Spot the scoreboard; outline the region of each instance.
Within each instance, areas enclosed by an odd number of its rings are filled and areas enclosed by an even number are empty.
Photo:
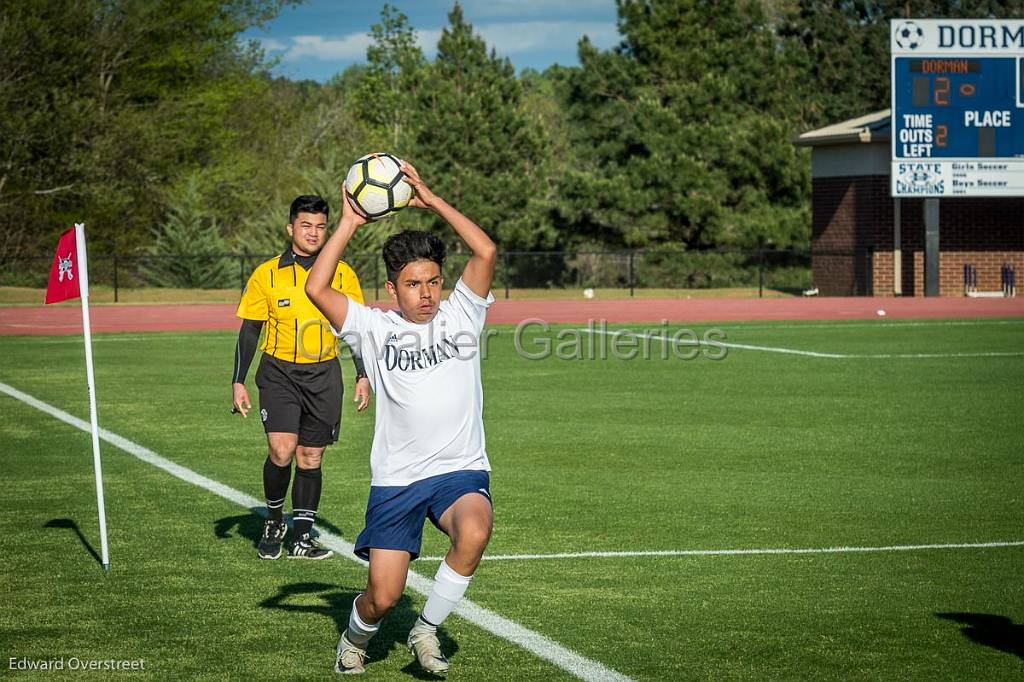
[[[915,19],[891,21],[892,133],[892,195],[897,197],[1024,196],[1024,21]]]

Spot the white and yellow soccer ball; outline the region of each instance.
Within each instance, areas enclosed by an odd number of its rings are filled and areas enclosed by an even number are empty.
[[[372,221],[389,217],[406,207],[414,194],[412,187],[404,180],[405,175],[400,168],[400,160],[392,154],[382,152],[368,154],[362,157],[352,165],[346,177],[345,186],[356,209]]]

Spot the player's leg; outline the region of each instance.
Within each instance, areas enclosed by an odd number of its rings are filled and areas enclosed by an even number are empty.
[[[310,535],[320,500],[322,488],[321,460],[325,447],[314,447],[306,445],[298,445],[296,449],[296,462],[295,481],[292,488],[293,526],[293,540],[289,547],[289,558],[324,559],[333,555],[332,551],[322,547],[311,539]]]
[[[354,551],[357,556],[369,561],[369,574],[366,590],[354,599],[348,628],[338,642],[335,671],[351,673],[363,672],[367,644],[379,628],[381,620],[400,599],[404,588],[410,561],[418,555],[422,539],[423,523],[427,510],[429,487],[419,481],[407,486],[372,486],[367,504],[365,527],[356,539]]]
[[[425,670],[436,673],[448,671],[448,662],[441,651],[436,631],[461,600],[481,559],[491,535],[493,514],[489,493],[489,477],[485,471],[465,471],[452,474],[444,478],[431,503],[430,516],[435,525],[451,538],[451,548],[437,570],[433,587],[425,605],[409,635],[408,646]]]
[[[411,556],[408,552],[402,550],[374,549],[369,549],[369,573],[366,589],[354,599],[348,626],[339,641],[336,653],[336,672],[352,674],[363,672],[368,643],[378,631],[382,620],[398,602],[404,590]]]
[[[310,536],[318,509],[322,490],[321,460],[326,447],[337,440],[340,424],[342,393],[340,366],[336,359],[328,362],[302,366],[296,373],[296,387],[300,394],[301,412],[296,460],[295,480],[292,490],[293,520],[293,541],[289,549],[289,558],[323,559],[332,556],[333,552],[317,545]]]
[[[291,383],[277,364],[263,355],[256,376],[256,382],[259,389],[260,415],[267,435],[268,455],[263,465],[263,479],[267,510],[267,516],[258,549],[258,557],[266,559],[277,559],[281,554],[281,545],[287,529],[283,519],[283,507],[291,477],[291,463],[297,447],[300,415],[300,407]]]
[[[480,562],[491,535],[493,524],[493,511],[489,497],[479,492],[470,492],[462,495],[441,516],[438,525],[451,538],[451,546],[443,562],[459,575],[472,576]]]
[[[287,526],[283,518],[283,508],[291,476],[291,464],[296,448],[297,434],[284,432],[268,432],[267,436],[268,444],[268,455],[263,467],[263,480],[267,511],[263,532],[258,547],[258,557],[265,559],[278,559],[281,554],[281,546],[287,530]]]

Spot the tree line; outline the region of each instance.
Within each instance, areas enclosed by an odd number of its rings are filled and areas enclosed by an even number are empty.
[[[273,77],[273,61],[239,33],[276,17],[286,0],[9,0],[0,10],[0,262],[50,253],[57,233],[77,219],[87,221],[94,254],[275,253],[283,246],[288,202],[299,193],[320,193],[338,210],[338,187],[350,164],[365,152],[386,150],[413,161],[434,189],[482,225],[504,250],[770,248],[808,245],[810,230],[810,156],[791,142],[800,132],[889,106],[888,20],[905,16],[1021,17],[1024,2],[895,2],[792,0],[617,0],[619,45],[600,51],[584,36],[578,44],[579,66],[518,72],[476,33],[455,2],[432,61],[417,46],[415,29],[398,7],[384,5],[364,64],[343,70],[324,84]],[[425,214],[409,211],[358,234],[352,250],[374,250],[395,229],[441,229]]]

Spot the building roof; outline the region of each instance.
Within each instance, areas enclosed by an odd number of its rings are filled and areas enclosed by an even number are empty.
[[[792,141],[798,146],[807,146],[811,147],[863,143],[889,143],[891,136],[891,109],[885,109],[867,115],[833,124],[819,129],[805,132]]]

